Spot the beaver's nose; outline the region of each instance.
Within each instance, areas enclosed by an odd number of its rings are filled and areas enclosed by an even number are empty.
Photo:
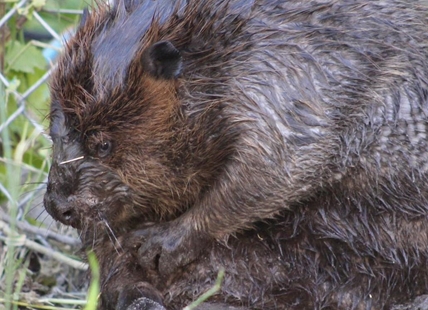
[[[70,225],[77,228],[78,222],[78,215],[73,205],[68,203],[66,199],[62,199],[55,194],[50,192],[49,193],[49,189],[44,196],[44,204],[45,208],[50,215],[56,220],[66,225]]]

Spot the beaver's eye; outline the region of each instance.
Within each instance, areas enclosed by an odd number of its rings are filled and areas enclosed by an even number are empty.
[[[100,143],[98,147],[98,154],[100,157],[104,157],[110,154],[111,148],[111,142],[107,141],[104,141]]]

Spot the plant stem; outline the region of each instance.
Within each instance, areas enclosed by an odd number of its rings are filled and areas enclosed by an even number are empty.
[[[223,280],[225,271],[222,267],[219,272],[215,283],[213,287],[203,294],[195,301],[189,305],[182,309],[185,310],[192,310],[194,309],[210,297],[214,295],[220,290],[222,281]]]
[[[7,205],[8,212],[10,217],[9,228],[12,234],[14,234],[16,230],[16,218],[18,209],[17,206],[17,198],[19,195],[20,167],[6,163],[6,181],[4,185],[10,195],[10,198]],[[12,309],[13,286],[15,271],[16,271],[15,258],[15,246],[14,242],[7,242],[5,248],[6,253],[5,268],[5,283],[6,287],[5,292],[5,297],[6,301],[5,306],[6,310]],[[13,155],[10,137],[8,128],[6,127],[1,133],[1,137],[3,149],[3,157],[9,160],[13,160]],[[4,87],[3,83],[0,83],[0,98],[2,98],[2,102],[0,104],[0,123],[5,123],[8,113],[7,109],[8,105],[8,92]],[[13,306],[17,308],[17,304]]]

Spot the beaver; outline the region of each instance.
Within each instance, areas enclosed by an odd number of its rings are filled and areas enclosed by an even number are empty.
[[[56,220],[79,229],[84,249],[92,248],[100,261],[102,286],[101,309],[125,309],[143,297],[147,302],[139,308],[181,308],[212,286],[221,267],[226,270],[221,290],[209,300],[214,304],[252,309],[383,309],[412,299],[428,291],[428,153],[427,149],[428,105],[428,8],[420,1],[317,0],[313,1],[251,0],[117,0],[86,12],[73,38],[68,41],[51,79],[50,135],[53,142],[52,164],[44,200],[45,208]]]

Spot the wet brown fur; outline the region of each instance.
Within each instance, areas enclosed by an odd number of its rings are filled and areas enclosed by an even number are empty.
[[[428,291],[428,227],[427,146],[426,141],[428,102],[428,34],[427,9],[416,1],[220,1],[148,1],[116,1],[112,8],[102,4],[85,16],[75,36],[69,41],[52,78],[51,134],[53,141],[53,160],[45,202],[46,208],[55,218],[80,230],[84,248],[94,247],[102,267],[102,308],[111,309],[137,286],[155,299],[161,296],[168,309],[179,309],[212,286],[221,267],[225,267],[226,275],[221,291],[211,301],[255,309],[382,309],[412,299]],[[140,248],[146,241],[134,233],[147,228],[166,227],[165,237],[204,236],[200,243],[188,242],[182,255],[195,255],[195,260],[169,274],[141,263]],[[160,78],[148,73],[143,60],[151,46],[162,41],[171,42],[182,55],[182,69],[178,77]],[[85,158],[66,164],[60,163],[80,156]],[[110,148],[104,152],[100,146],[106,142]]]

